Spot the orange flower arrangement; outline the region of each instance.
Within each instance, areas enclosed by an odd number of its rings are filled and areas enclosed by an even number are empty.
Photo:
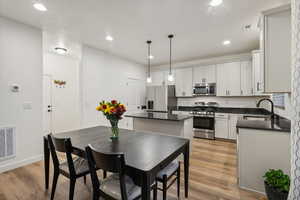
[[[96,107],[96,110],[102,112],[110,122],[112,127],[111,126],[112,132],[113,133],[111,137],[113,139],[119,138],[118,137],[119,131],[118,124],[119,120],[123,119],[122,118],[122,116],[126,111],[126,107],[122,104],[119,102],[115,100],[111,100],[113,101],[103,101],[98,104],[100,105]]]

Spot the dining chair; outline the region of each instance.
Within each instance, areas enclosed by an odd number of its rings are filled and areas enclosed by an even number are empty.
[[[178,199],[180,196],[180,162],[176,160],[174,160],[166,167],[160,171],[156,177],[156,182],[158,182],[162,183],[162,188],[161,188],[157,186],[157,189],[163,192],[163,200],[166,200],[167,198],[167,191],[176,181],[177,179],[177,193]],[[168,184],[171,178],[172,179],[169,185]],[[173,177],[175,178],[172,178]]]
[[[53,200],[59,175],[61,174],[66,177],[70,179],[69,196],[69,200],[73,200],[75,185],[77,179],[81,177],[84,177],[84,183],[86,183],[86,175],[90,173],[87,160],[77,157],[79,158],[73,158],[72,154],[73,150],[73,147],[70,138],[57,138],[55,137],[51,134],[47,135],[51,154],[53,162],[54,170],[53,181],[51,195],[51,200]],[[59,161],[57,152],[64,153],[65,153],[66,157],[66,161],[62,162]]]
[[[133,200],[141,198],[141,187],[137,186],[130,177],[125,174],[125,158],[123,153],[102,153],[93,148],[90,144],[86,149],[86,153],[90,169],[93,188],[93,200],[98,200],[101,196],[105,199],[114,200]],[[95,168],[98,168],[108,172],[111,172],[112,174],[100,182],[96,172]],[[157,195],[156,182],[152,185],[153,193],[153,199],[156,200]]]

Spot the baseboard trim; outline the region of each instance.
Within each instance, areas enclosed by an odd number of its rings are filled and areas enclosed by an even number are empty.
[[[2,173],[8,171],[24,166],[35,162],[40,161],[43,159],[43,154],[39,154],[41,155],[34,156],[23,160],[10,163],[3,165],[4,166],[0,166],[0,173]],[[0,164],[1,165],[1,162]]]
[[[267,194],[264,192],[253,189],[248,188],[243,186],[239,186],[239,188],[250,191],[258,193],[265,195]]]

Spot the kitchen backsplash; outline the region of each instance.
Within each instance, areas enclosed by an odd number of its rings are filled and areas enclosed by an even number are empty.
[[[256,105],[259,99],[263,98],[265,97],[194,97],[192,98],[178,98],[178,106],[194,106],[195,104],[195,102],[216,102],[220,105],[218,106],[227,107],[248,107],[252,108],[256,107]]]
[[[197,102],[216,102],[220,105],[218,106],[227,107],[244,107],[255,108],[258,101],[262,98],[267,98],[265,97],[194,97],[192,98],[178,98],[178,106],[194,106],[196,101]],[[284,109],[275,107],[274,112],[279,115],[286,118],[291,119],[292,112],[291,103],[291,97],[289,94],[285,94],[285,107]],[[263,102],[261,106],[262,107],[268,110],[270,110],[270,106],[268,102]]]

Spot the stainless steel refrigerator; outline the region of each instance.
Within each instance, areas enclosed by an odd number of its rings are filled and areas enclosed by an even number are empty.
[[[166,85],[162,86],[147,86],[146,89],[146,97],[147,109],[148,111],[165,112],[170,112],[175,108],[177,107],[177,99],[175,95],[175,86],[173,85]]]

